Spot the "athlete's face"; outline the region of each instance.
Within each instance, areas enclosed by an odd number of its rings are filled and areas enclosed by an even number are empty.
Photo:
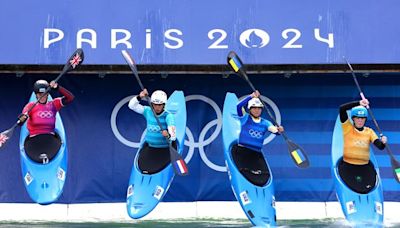
[[[253,107],[251,108],[250,109],[250,113],[252,116],[257,118],[261,116],[262,110],[262,108],[258,107]]]
[[[43,97],[41,96],[45,93],[36,93],[36,98],[39,99],[40,97],[39,103],[46,103],[48,98],[48,93],[46,93]],[[43,98],[40,98],[41,97]]]
[[[353,117],[353,121],[356,128],[360,128],[364,127],[366,120],[366,118],[364,117]]]
[[[163,112],[165,104],[152,104],[153,107],[156,113],[159,114],[162,112]]]

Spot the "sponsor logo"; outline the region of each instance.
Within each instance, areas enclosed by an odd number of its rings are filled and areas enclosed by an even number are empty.
[[[161,131],[160,127],[157,125],[153,125],[149,124],[147,127],[147,131],[149,132],[153,132],[158,133]]]
[[[24,178],[26,185],[29,185],[33,180],[33,178],[29,172],[27,172],[24,177]]]
[[[38,116],[43,119],[45,118],[48,119],[53,117],[53,112],[51,111],[40,111],[37,113],[37,117]]]
[[[65,181],[66,175],[65,176],[65,171],[60,167],[59,166],[57,173],[57,178],[62,181]]]
[[[272,195],[272,207],[275,208],[276,206],[276,202],[275,197],[276,196]]]
[[[162,187],[158,186],[156,186],[155,191],[153,193],[153,197],[154,197],[159,200],[160,200],[164,192],[164,189]]]
[[[360,140],[355,140],[354,143],[355,146],[358,147],[367,147],[370,145],[364,141]]]
[[[252,138],[256,138],[259,139],[263,137],[263,133],[259,131],[252,129],[251,128],[248,132],[249,134]]]
[[[356,212],[357,212],[355,205],[355,202],[353,201],[348,201],[350,202],[346,202],[346,206],[347,212],[348,214],[352,214]]]
[[[144,29],[144,34],[145,42],[142,48],[151,49],[155,46],[163,45],[167,49],[179,49],[185,47],[185,32],[181,29],[175,28],[171,28],[163,31],[163,34],[155,34],[158,39],[153,39],[154,32],[150,29]],[[301,41],[301,36],[312,37],[316,43],[324,43],[330,48],[334,48],[334,33],[328,33],[326,39],[321,36],[319,28],[314,28],[313,32],[308,32],[304,34],[297,28],[288,28],[282,30],[280,37],[273,38],[275,40],[282,39],[284,44],[281,48],[286,49],[303,48]],[[239,41],[242,46],[246,48],[265,48],[270,42],[270,36],[267,30],[260,28],[249,28],[239,32]],[[231,49],[230,44],[235,46],[237,42],[232,40],[233,35],[229,34],[230,31],[215,28],[209,30],[207,34],[209,44],[207,49]],[[134,38],[141,35],[132,36],[131,30],[123,29],[118,29],[110,28],[110,32],[108,33],[111,49],[121,48],[133,49]],[[89,28],[76,30],[76,35],[70,34],[66,37],[76,36],[76,47],[81,49],[84,43],[94,49],[98,49],[98,42],[97,37],[102,35],[96,30]],[[43,46],[46,50],[56,43],[62,42],[65,36],[65,31],[58,28],[43,28]],[[81,60],[79,55],[70,63],[73,67],[79,64]],[[163,40],[159,43],[156,43],[158,40]],[[163,38],[159,38],[161,35]]]
[[[383,215],[383,207],[382,203],[378,202],[375,202],[375,210],[377,214]]]
[[[270,37],[268,33],[263,30],[259,29],[248,29],[241,33],[239,40],[242,45],[248,48],[261,48],[265,46],[269,43],[270,39]]]
[[[240,193],[240,198],[243,205],[246,205],[251,203],[251,199],[249,197],[247,193],[247,191],[244,191]]]
[[[130,185],[127,190],[127,198],[133,195],[133,185]]]

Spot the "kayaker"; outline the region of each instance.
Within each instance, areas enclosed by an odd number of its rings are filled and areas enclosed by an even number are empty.
[[[143,89],[139,94],[131,99],[128,105],[130,109],[139,114],[142,114],[145,118],[147,123],[147,127],[145,139],[145,144],[142,148],[139,158],[139,167],[143,173],[151,174],[160,171],[161,167],[155,165],[157,158],[166,165],[170,163],[169,150],[169,143],[172,143],[173,147],[176,148],[176,133],[175,120],[173,114],[165,110],[165,105],[167,101],[167,94],[161,90],[157,90],[153,92],[150,98],[150,102],[161,124],[162,128],[161,130],[150,107],[141,105],[140,101],[147,97],[148,93],[147,89]]]
[[[368,110],[365,108],[370,104],[366,98],[361,100],[347,103],[340,106],[340,118],[342,125],[344,141],[343,161],[339,163],[338,167],[340,175],[348,187],[359,193],[367,193],[375,187],[376,179],[376,172],[372,163],[370,160],[370,144],[373,143],[378,149],[383,150],[387,141],[387,137],[385,136],[378,137],[376,133],[371,128],[364,126],[368,117]],[[353,121],[352,124],[346,111],[351,109],[350,116]]]
[[[241,131],[239,136],[238,145],[233,146],[232,153],[233,157],[241,172],[246,176],[252,179],[251,176],[264,174],[263,177],[256,177],[255,184],[262,185],[269,177],[269,175],[264,158],[261,152],[264,139],[268,136],[268,132],[279,134],[283,132],[284,130],[283,126],[275,126],[269,121],[261,117],[262,112],[264,105],[259,99],[260,95],[259,91],[255,91],[237,104],[237,111],[241,125]],[[247,104],[248,113],[246,113],[244,107]]]
[[[29,154],[32,159],[38,162],[42,162],[47,159],[50,160],[58,150],[54,151],[55,146],[59,148],[60,143],[58,137],[55,132],[56,115],[59,110],[72,102],[75,96],[69,91],[57,83],[53,81],[49,83],[45,80],[38,80],[33,84],[33,89],[37,99],[41,98],[34,108],[28,112],[28,111],[36,102],[31,102],[26,105],[18,118],[21,126],[27,119],[27,128],[29,132],[29,136],[25,142],[25,149]],[[49,87],[54,90],[56,90],[63,96],[48,101],[48,93],[44,94]],[[58,140],[54,140],[55,137]]]

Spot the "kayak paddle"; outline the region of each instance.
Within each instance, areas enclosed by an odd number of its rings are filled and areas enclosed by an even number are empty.
[[[180,176],[185,176],[189,174],[186,162],[184,160],[182,157],[172,145],[172,144],[169,139],[169,137],[166,137],[167,141],[171,143],[169,143],[169,148],[171,163],[173,167],[175,174],[179,175]],[[130,67],[130,68],[135,76],[138,83],[141,89],[144,90],[144,87],[139,77],[137,68],[135,62],[131,56],[126,50],[121,50],[122,54],[124,58]],[[161,124],[153,107],[148,96],[146,96],[146,100],[148,103],[161,130],[163,129]]]
[[[79,48],[72,55],[68,60],[64,67],[62,71],[53,82],[56,82],[64,75],[68,72],[75,70],[76,67],[82,63],[84,59],[84,55],[83,50]],[[14,129],[20,124],[20,120],[18,120],[12,127],[0,133],[0,148],[3,148],[7,141],[12,137]],[[41,96],[37,100],[24,114],[27,114],[38,104],[39,100],[43,97],[50,91],[51,87],[49,86]]]
[[[285,140],[288,146],[289,153],[297,167],[302,168],[308,168],[310,164],[309,160],[303,148],[302,148],[291,140],[288,137],[285,132],[281,133]],[[227,57],[227,62],[231,69],[247,82],[254,92],[257,90],[255,88],[249,79],[244,69],[243,64],[237,54],[234,51],[230,51]],[[274,125],[279,126],[275,118],[268,107],[262,99],[260,99],[268,113],[268,114],[272,120]]]
[[[396,181],[400,183],[400,165],[399,161],[396,160],[390,148],[388,143],[386,143],[385,146],[387,152],[390,157],[393,174],[396,180]],[[365,99],[364,93],[363,93],[359,84],[357,78],[351,65],[345,57],[344,59],[349,67],[355,83],[358,89],[360,95],[362,99]],[[382,137],[383,133],[379,126],[375,117],[369,105],[366,107],[373,122],[379,133],[380,137]]]

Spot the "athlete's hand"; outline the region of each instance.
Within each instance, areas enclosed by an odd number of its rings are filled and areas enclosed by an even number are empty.
[[[143,89],[140,93],[139,96],[140,98],[144,98],[144,97],[148,96],[148,93],[147,89]]]
[[[361,101],[360,99],[360,103],[359,101],[360,105],[361,105],[365,107],[366,107],[370,104],[369,103],[368,99],[362,99]]]
[[[54,81],[51,81],[50,83],[50,87],[53,89],[57,89],[58,87],[58,83]]]
[[[21,125],[28,119],[28,115],[24,113],[25,114],[20,114],[18,117],[19,124],[21,124]]]
[[[381,136],[381,139],[380,139],[383,144],[386,144],[387,142],[387,137],[385,136]]]
[[[251,97],[254,98],[258,98],[260,95],[259,91],[257,90],[251,94]]]
[[[284,132],[284,127],[283,126],[279,126],[277,127],[278,133],[280,133]]]
[[[167,130],[164,130],[161,132],[164,137],[169,137],[169,134]]]

